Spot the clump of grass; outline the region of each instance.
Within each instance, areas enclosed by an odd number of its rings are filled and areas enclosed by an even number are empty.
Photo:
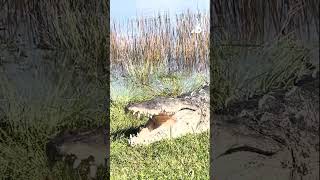
[[[239,47],[231,47],[225,46],[217,47],[212,51],[211,90],[217,108],[224,107],[229,101],[234,100],[251,97],[254,95],[266,93],[276,89],[286,89],[292,87],[295,80],[308,71],[306,64],[310,63],[310,53],[311,49],[301,46],[298,41],[294,39],[291,35],[288,35],[276,40],[272,43],[265,44],[260,47],[253,47],[249,48]]]
[[[175,73],[169,74],[156,73],[150,76],[150,83],[146,84],[140,84],[138,83],[130,77],[126,77],[119,80],[115,80],[111,81],[110,90],[110,96],[112,100],[121,102],[128,103],[132,101],[141,101],[145,100],[150,99],[156,96],[166,96],[175,97],[182,94],[195,90],[204,85],[208,80],[206,76],[200,73],[195,73],[191,74],[187,72],[179,72]]]

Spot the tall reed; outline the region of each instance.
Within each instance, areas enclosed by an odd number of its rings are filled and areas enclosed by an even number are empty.
[[[167,13],[159,14],[153,17],[141,17],[128,21],[128,25],[125,32],[118,22],[112,21],[110,41],[111,45],[110,52],[110,58],[113,65],[117,64],[125,67],[125,70],[130,72],[130,66],[136,65],[140,70],[144,66],[148,66],[147,71],[149,73],[153,73],[155,64],[158,67],[164,67],[168,70],[173,68],[180,69],[198,70],[202,71],[208,69],[209,43],[209,16],[207,12],[195,13],[188,11],[173,17]],[[201,26],[202,32],[197,34],[191,32],[197,25]]]

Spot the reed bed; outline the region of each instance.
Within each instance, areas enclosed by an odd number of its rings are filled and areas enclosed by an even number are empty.
[[[134,73],[133,70],[138,68],[140,72],[142,71],[146,73],[151,74],[155,71],[155,67],[164,69],[170,71],[176,68],[175,71],[184,69],[189,70],[194,70],[199,71],[208,70],[209,48],[209,13],[203,12],[194,13],[190,11],[187,11],[172,18],[168,13],[163,13],[153,17],[141,17],[134,19],[128,21],[127,31],[125,33],[119,22],[113,21],[111,26],[110,45],[110,53],[111,65],[118,65],[124,68],[125,71],[130,74]],[[200,33],[191,33],[199,23],[202,30]]]

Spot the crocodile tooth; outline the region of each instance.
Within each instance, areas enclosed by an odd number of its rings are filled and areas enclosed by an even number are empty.
[[[135,117],[138,117],[139,111],[136,111],[134,114]]]
[[[74,162],[73,165],[73,169],[75,169],[80,165],[81,161],[81,160],[77,158]]]
[[[145,113],[143,117],[149,117],[147,113]]]
[[[97,172],[97,166],[95,165],[91,165],[89,168],[89,172],[90,176],[92,179],[96,178]]]

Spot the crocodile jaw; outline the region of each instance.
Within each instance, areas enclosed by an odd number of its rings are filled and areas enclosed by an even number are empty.
[[[149,131],[147,127],[141,129],[137,135],[130,135],[129,142],[130,146],[141,145],[147,145],[159,141],[163,139],[173,138],[177,138],[190,133],[200,133],[205,131],[210,128],[209,117],[209,111],[202,112],[200,108],[196,106],[189,103],[191,101],[186,101],[182,99],[178,98],[175,99],[171,98],[157,98],[152,100],[139,103],[132,104],[127,106],[126,110],[129,111],[140,118],[141,115],[152,117],[148,121],[152,121],[153,116],[162,113],[172,115],[172,118],[175,119],[175,123],[169,125],[165,123],[155,129]]]
[[[172,115],[184,108],[186,108],[196,110],[199,108],[193,105],[192,105],[186,101],[180,100],[182,99],[166,98],[161,97],[148,101],[147,101],[140,103],[136,103],[128,105],[126,109],[139,117],[142,115],[150,117],[153,115],[157,115],[161,113],[162,112],[164,112],[169,115]]]
[[[188,109],[183,109],[178,112],[171,117],[176,120],[174,124],[164,124],[157,128],[150,131],[146,128],[141,129],[141,131],[136,135],[131,135],[128,141],[131,146],[142,145],[147,145],[164,139],[177,138],[185,135],[190,133],[192,134],[196,133],[201,133],[206,131],[210,128],[210,124],[208,120],[209,118],[202,115],[200,110],[195,111]],[[202,119],[206,117],[207,119]]]

